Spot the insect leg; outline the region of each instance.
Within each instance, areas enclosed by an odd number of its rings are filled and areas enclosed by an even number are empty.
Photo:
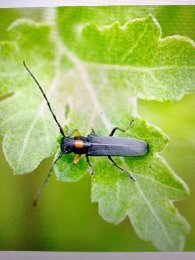
[[[73,159],[73,164],[76,165],[79,161],[81,159],[81,155],[80,154],[76,154],[74,160]]]
[[[135,181],[135,180],[128,171],[117,165],[117,164],[111,156],[108,156],[108,158],[112,163],[113,165],[122,171],[133,181]]]
[[[96,135],[96,133],[94,129],[92,127],[90,134]]]
[[[71,134],[68,135],[68,137],[71,137],[73,134],[75,138],[76,137],[81,136],[81,134],[79,130],[77,129],[76,129],[72,131]]]
[[[91,169],[91,177],[94,173],[94,169],[91,163],[90,163],[88,155],[86,155],[86,160],[88,164]]]
[[[133,123],[134,119],[131,119],[130,123],[129,124],[126,129],[123,129],[118,127],[114,127],[110,133],[109,136],[113,136],[117,129],[118,130],[122,132],[125,132],[130,128],[132,123]]]
[[[109,136],[113,136],[117,129],[118,130],[122,132],[125,132],[125,129],[122,129],[118,127],[114,127],[110,133]]]

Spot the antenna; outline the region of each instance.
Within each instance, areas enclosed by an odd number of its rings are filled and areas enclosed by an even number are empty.
[[[53,169],[54,164],[53,166],[52,164],[52,167],[50,169],[48,173],[44,179],[40,187],[35,195],[33,199],[33,206],[35,207],[37,206],[37,202],[45,187],[48,182],[48,181],[51,176]]]
[[[63,153],[61,151],[58,156],[54,162],[48,173],[43,180],[41,185],[35,195],[33,199],[33,206],[35,207],[37,206],[37,202],[45,187],[52,174],[54,167],[54,166],[61,157],[62,157]]]
[[[60,130],[60,132],[64,138],[65,136],[63,129],[57,119],[53,111],[52,110],[52,109],[48,100],[45,93],[44,92],[38,81],[33,74],[26,64],[24,60],[23,63],[23,64],[26,69],[37,85],[46,101],[50,111],[52,115]]]

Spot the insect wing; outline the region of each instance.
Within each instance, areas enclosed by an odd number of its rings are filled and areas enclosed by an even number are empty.
[[[109,156],[107,155],[114,156],[139,156],[144,155],[146,154],[148,150],[148,146],[146,142],[145,141],[133,138],[123,137],[110,137],[112,136],[104,137],[91,134],[87,136],[87,141],[91,143],[91,144],[88,150],[88,155],[91,156]]]

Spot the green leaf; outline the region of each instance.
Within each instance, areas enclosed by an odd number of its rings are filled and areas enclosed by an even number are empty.
[[[54,72],[55,46],[51,39],[51,27],[45,24],[38,24],[26,19],[19,19],[11,25],[8,29],[10,41],[0,42],[0,55],[1,59],[0,68],[0,95],[4,95],[8,93],[23,89],[29,89],[34,84],[29,84],[29,79],[24,71],[24,68],[22,62],[24,60],[34,68],[36,68],[39,79],[44,82],[47,87],[50,82],[53,76],[54,78]],[[37,62],[37,57],[39,57],[39,62]]]
[[[116,160],[119,165],[128,170],[135,179],[135,182],[131,181],[125,174],[112,166],[105,160],[96,160],[95,168],[99,169],[92,178],[92,202],[98,202],[100,215],[108,222],[117,224],[124,220],[127,215],[129,217],[134,228],[139,237],[147,241],[151,240],[154,246],[163,251],[169,251],[182,250],[184,246],[186,233],[189,232],[189,226],[185,219],[181,216],[174,206],[171,200],[176,200],[184,198],[188,194],[188,190],[182,180],[178,178],[158,153],[163,147],[167,140],[166,136],[159,130],[153,126],[146,124],[144,120],[136,119],[127,135],[143,139],[143,135],[151,148],[146,156],[142,157],[127,158],[124,160]]]
[[[158,12],[159,6],[103,6],[89,7],[75,6],[73,7],[65,7],[61,8],[61,7],[57,8],[57,23],[60,34],[63,40],[65,45],[67,45],[70,50],[76,50],[78,47],[78,40],[79,34],[84,26],[91,23],[95,23],[100,26],[109,25],[117,21],[123,24],[132,19],[145,17],[151,13],[155,13],[156,9]]]
[[[4,42],[0,43],[0,52],[1,60],[0,69],[1,73],[0,84],[0,93],[11,95],[0,103],[0,132],[4,134],[3,143],[3,150],[6,158],[16,174],[21,174],[33,171],[43,159],[49,156],[53,153],[56,146],[56,137],[58,133],[58,129],[49,112],[46,104],[37,87],[25,70],[22,63],[23,59],[32,68],[40,82],[44,82],[45,90],[50,98],[54,94],[57,82],[53,81],[54,75],[56,77],[54,53],[55,53],[55,46],[51,40],[51,30],[50,26],[43,24],[39,24],[26,20],[18,20],[9,27],[9,31],[10,39],[16,41]]]
[[[67,155],[63,155],[57,162],[54,167],[54,170],[56,174],[56,176],[59,181],[70,182],[74,182],[78,181],[84,176],[87,171],[87,165],[86,160],[83,159],[85,158],[81,158],[78,164],[76,165],[73,164],[74,156],[73,154],[65,154]]]
[[[195,82],[195,45],[190,39],[180,36],[173,36],[162,39],[161,37],[162,33],[159,24],[151,15],[145,18],[129,21],[123,25],[117,22],[110,25],[102,26],[98,26],[94,23],[83,26],[77,33],[77,44],[74,49],[84,63],[92,78],[97,81],[99,85],[106,83],[111,88],[120,88],[128,90],[131,96],[136,96],[144,99],[165,100],[179,100],[187,93],[195,91],[194,80]]]

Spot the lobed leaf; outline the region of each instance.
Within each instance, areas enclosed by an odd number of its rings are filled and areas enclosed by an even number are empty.
[[[162,132],[151,125],[146,124],[142,119],[135,119],[135,127],[132,123],[132,131],[126,134],[132,136],[139,138],[145,137],[149,144],[149,147],[153,147],[145,157],[131,157],[120,160],[115,160],[118,164],[129,171],[134,178],[135,182],[131,181],[126,175],[104,160],[96,160],[96,166],[97,170],[92,179],[92,202],[98,202],[100,214],[106,221],[117,224],[124,220],[128,216],[136,232],[140,238],[148,241],[152,241],[153,245],[162,251],[169,251],[182,250],[184,246],[186,233],[189,232],[189,226],[185,219],[181,216],[174,206],[171,200],[177,200],[185,197],[188,193],[188,189],[181,179],[176,176],[176,175],[158,154],[157,152],[163,148],[162,143],[167,143],[167,138]],[[150,139],[146,138],[150,135]]]
[[[16,174],[21,174],[33,171],[43,159],[51,155],[56,147],[55,137],[57,137],[58,129],[50,114],[43,98],[40,94],[35,84],[25,70],[22,63],[24,59],[28,65],[33,68],[40,82],[44,82],[44,85],[48,88],[46,92],[50,97],[55,91],[55,82],[52,82],[55,72],[55,59],[54,61],[55,46],[51,39],[51,30],[50,26],[43,24],[39,24],[26,20],[18,20],[9,27],[10,40],[14,41],[0,43],[0,54],[1,58],[0,69],[0,95],[9,94],[9,97],[0,102],[0,132],[4,134],[3,143],[3,150],[6,158]]]
[[[158,23],[154,17],[151,15],[145,18],[131,20],[122,25],[118,22],[114,22],[113,24],[100,26],[95,23],[89,23],[82,27],[77,32],[77,45],[74,45],[75,50],[79,57],[83,61],[92,78],[99,82],[99,85],[105,82],[110,88],[114,89],[118,88],[127,89],[130,95],[136,96],[144,99],[161,100],[180,100],[184,95],[195,91],[194,81],[195,79],[195,43],[186,37],[178,36],[172,36],[162,39],[162,35],[160,27]]]

